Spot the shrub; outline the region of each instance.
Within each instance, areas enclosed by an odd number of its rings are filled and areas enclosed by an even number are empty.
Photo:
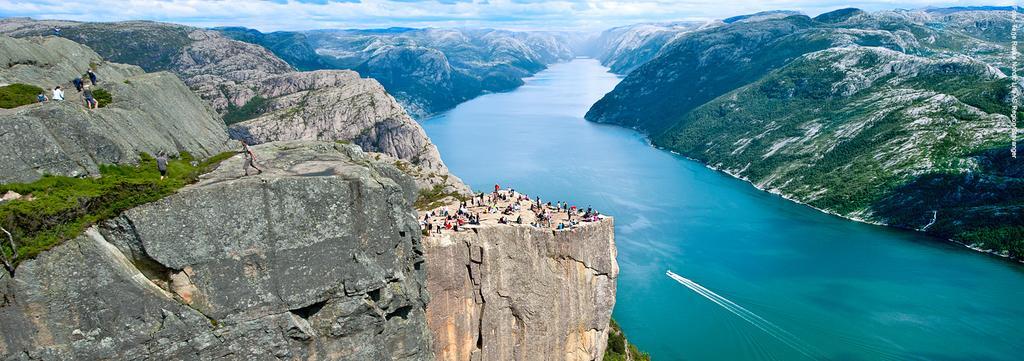
[[[98,88],[93,90],[93,95],[98,103],[98,107],[102,108],[112,103],[113,99],[111,94],[107,90]]]
[[[445,192],[443,184],[436,184],[430,189],[420,189],[418,198],[414,203],[415,208],[422,211],[429,210],[443,205],[443,200],[448,197],[452,197],[461,201],[467,200],[468,198],[456,192]]]
[[[223,117],[224,122],[228,125],[255,118],[265,112],[268,105],[266,99],[257,95],[241,107],[236,107],[233,105],[229,105],[227,111]]]
[[[0,185],[0,194],[12,191],[31,197],[0,203],[0,225],[12,233],[18,245],[18,262],[32,258],[42,252],[78,235],[91,225],[116,216],[127,209],[158,200],[197,180],[199,175],[208,171],[235,153],[223,153],[193,165],[193,157],[183,152],[180,157],[169,162],[167,179],[161,180],[153,157],[143,154],[139,165],[101,165],[99,178],[77,178],[61,176],[46,176],[32,183]],[[12,255],[10,247],[5,243],[0,249],[5,255]]]
[[[37,102],[37,95],[43,92],[43,89],[32,85],[17,83],[1,87],[0,88],[0,108],[11,109],[20,106],[31,104]]]
[[[609,325],[610,329],[607,344],[606,351],[602,359],[604,361],[623,361],[627,360],[640,361],[650,361],[650,355],[641,351],[633,344],[628,343],[625,335],[616,321],[611,320]]]

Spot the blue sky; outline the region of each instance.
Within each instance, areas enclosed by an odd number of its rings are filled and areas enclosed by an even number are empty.
[[[339,28],[420,27],[487,27],[520,30],[599,30],[610,27],[641,22],[681,20],[708,20],[767,10],[796,10],[812,15],[844,7],[856,7],[871,11],[900,8],[911,9],[930,6],[1011,5],[1011,1],[874,0],[849,2],[828,0],[772,0],[752,1],[720,0],[607,0],[603,1],[573,0],[548,1],[542,0],[89,0],[85,1],[55,0],[0,0],[0,17],[23,16],[48,19],[63,19],[89,21],[152,20],[179,23],[204,27],[221,26],[244,26],[264,31]]]

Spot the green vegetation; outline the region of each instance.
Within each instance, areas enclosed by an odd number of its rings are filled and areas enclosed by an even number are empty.
[[[130,25],[101,23],[85,23],[77,26],[62,29],[60,36],[88,46],[99,54],[102,58],[112,62],[132,64],[140,66],[147,72],[173,70],[175,61],[185,47],[189,45],[194,41],[188,36],[192,29],[184,26],[180,26],[157,24],[134,24]],[[49,35],[50,29],[40,29],[38,35]]]
[[[857,63],[841,71],[827,64],[840,62],[834,55],[798,59],[757,81],[683,114],[675,127],[654,138],[654,142],[704,162],[739,171],[754,183],[764,183],[812,206],[846,215],[857,215],[870,210],[872,219],[911,229],[922,228],[931,221],[934,210],[938,212],[938,221],[926,230],[930,234],[988,248],[1016,257],[1024,256],[1024,238],[1020,237],[1021,229],[1006,226],[1024,224],[1024,176],[1024,170],[1007,160],[1009,145],[991,141],[978,145],[976,126],[993,120],[973,109],[1004,115],[1009,112],[1005,102],[1009,85],[1006,79],[991,80],[983,74],[985,69],[966,63],[923,65],[912,78],[901,78],[892,73],[851,94],[841,94],[832,84],[842,84],[846,72],[858,72],[905,60],[864,48]],[[931,102],[933,93],[956,96],[956,101],[937,108]],[[922,174],[909,171],[930,163],[929,173]],[[963,173],[970,164],[977,165],[972,173]],[[855,132],[845,131],[855,125],[861,128]],[[929,123],[914,123],[919,119],[930,119]]]
[[[32,85],[17,83],[5,86],[0,87],[0,108],[10,109],[21,106],[31,104],[37,102],[37,95],[43,92],[43,89]]]
[[[97,178],[76,178],[60,176],[46,176],[32,183],[0,185],[0,194],[13,191],[23,195],[21,199],[0,203],[0,225],[11,233],[18,245],[18,262],[32,257],[80,234],[89,226],[116,216],[127,209],[158,200],[197,180],[198,176],[212,169],[221,162],[234,154],[226,152],[197,163],[188,153],[182,153],[179,159],[172,160],[168,165],[168,179],[161,180],[153,157],[143,154],[139,165],[101,165],[101,176]],[[10,247],[4,244],[0,249],[7,257],[12,254]]]
[[[237,107],[230,103],[223,118],[224,122],[228,125],[255,118],[264,113],[268,105],[266,99],[260,96],[256,96],[241,107]]]
[[[468,200],[467,198],[460,194],[455,192],[446,192],[442,184],[436,184],[430,189],[424,189],[420,190],[418,198],[414,203],[414,207],[418,210],[429,210],[443,205],[442,200],[448,197],[452,197],[462,201]]]
[[[626,336],[614,319],[610,323],[611,329],[609,333],[606,351],[603,357],[603,361],[624,361],[628,360],[637,361],[650,361],[651,357],[648,353],[642,352],[633,344],[628,343]]]
[[[112,96],[110,92],[104,89],[100,88],[93,89],[93,96],[97,101],[99,109],[105,107],[113,102]]]

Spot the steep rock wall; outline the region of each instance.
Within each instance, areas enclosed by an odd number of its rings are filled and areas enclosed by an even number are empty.
[[[6,360],[127,359],[175,359],[432,360],[425,316],[425,273],[417,223],[411,206],[416,189],[412,180],[387,163],[373,161],[356,147],[329,143],[277,143],[254,147],[268,170],[261,176],[241,177],[241,156],[227,160],[217,170],[171,197],[132,210],[20,266],[13,277],[0,275],[0,352]]]
[[[432,298],[426,312],[434,338],[434,350],[438,360],[452,361],[506,360],[600,360],[604,353],[615,296],[618,271],[612,219],[608,218],[601,222],[583,225],[571,231],[556,231],[520,225],[487,225],[457,233],[445,232],[424,238],[428,275],[427,286]]]
[[[370,79],[361,79],[357,73],[349,71],[317,71],[283,75],[265,79],[252,89],[257,95],[271,99],[268,106],[269,112],[255,119],[232,125],[230,132],[234,138],[245,139],[252,143],[259,143],[283,140],[351,140],[367,151],[378,152],[409,161],[427,169],[447,173],[447,169],[440,159],[439,153],[421,128],[384,89],[377,81]]]

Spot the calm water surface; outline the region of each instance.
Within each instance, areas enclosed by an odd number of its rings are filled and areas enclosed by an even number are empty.
[[[658,360],[783,360],[806,359],[864,360],[903,359],[963,360],[1019,360],[1024,358],[1024,272],[1023,267],[912,233],[861,224],[829,216],[769,194],[689,160],[651,147],[643,136],[631,130],[586,122],[582,115],[620,80],[592,59],[579,59],[552,67],[529,80],[514,92],[481,96],[423,124],[451,170],[476,189],[485,190],[497,182],[552,201],[565,200],[583,206],[590,205],[616,217],[620,272],[615,316],[632,340]],[[689,279],[742,308],[711,295],[705,297],[664,274],[669,270]]]

